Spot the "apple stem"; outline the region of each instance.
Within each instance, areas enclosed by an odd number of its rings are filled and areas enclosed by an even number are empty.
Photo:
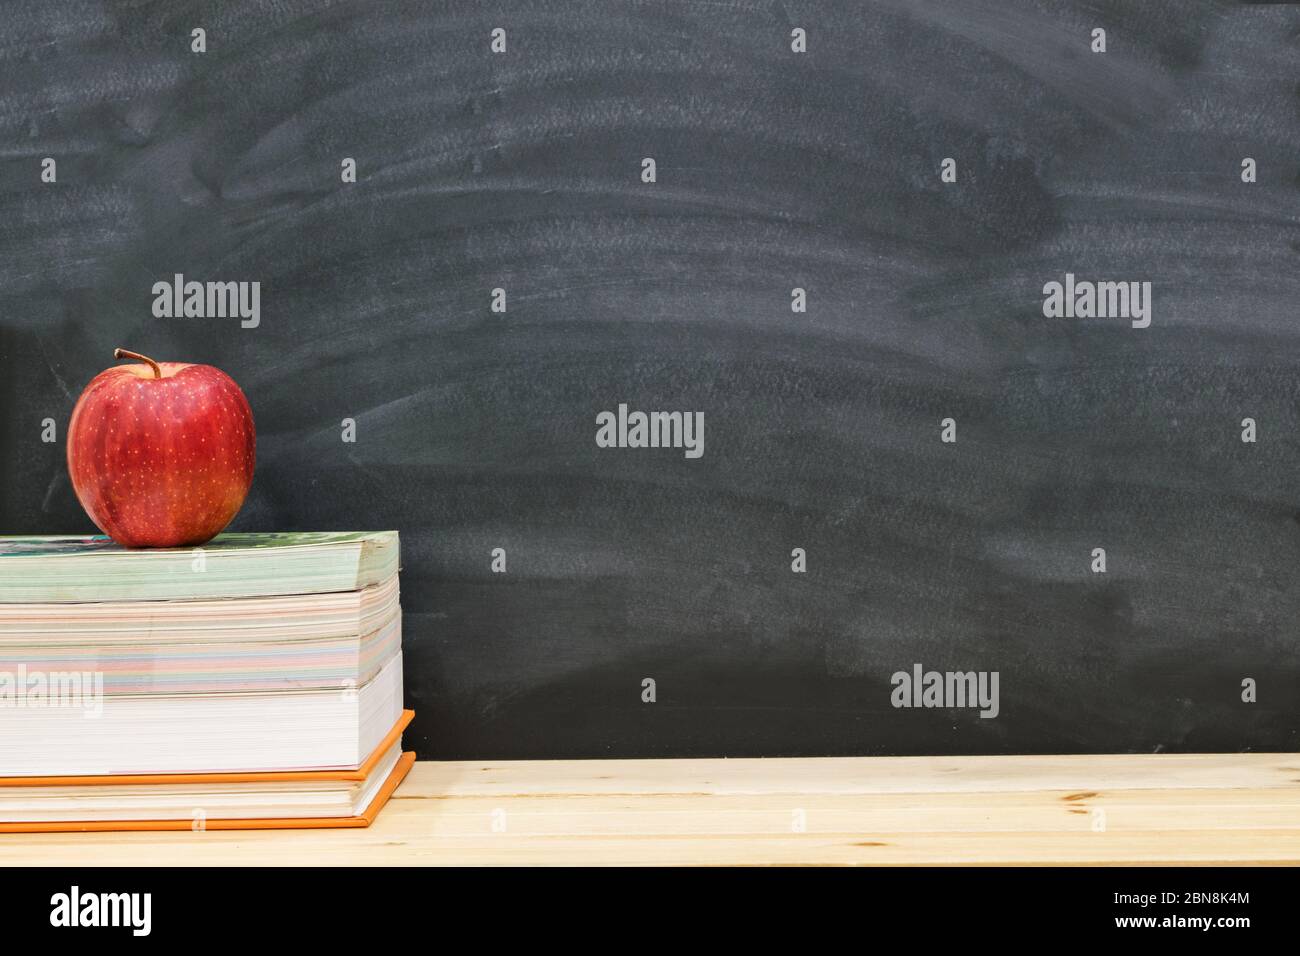
[[[114,355],[115,359],[129,358],[145,362],[151,366],[153,370],[155,379],[162,379],[160,365],[154,360],[141,354],[120,348],[115,348]]]

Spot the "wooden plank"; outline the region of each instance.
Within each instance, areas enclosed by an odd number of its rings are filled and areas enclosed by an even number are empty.
[[[351,831],[315,831],[6,835],[0,838],[0,865],[153,864],[243,865],[261,863],[316,865],[455,864],[1042,864],[1299,863],[1300,859],[1300,754],[1005,757],[418,763],[371,829]]]
[[[1288,788],[1300,784],[1300,754],[1080,755],[1031,755],[960,757],[771,758],[753,759],[522,761],[507,762],[419,762],[406,791],[459,795],[526,792],[565,793],[887,793],[964,791],[1072,790],[1140,788]]]

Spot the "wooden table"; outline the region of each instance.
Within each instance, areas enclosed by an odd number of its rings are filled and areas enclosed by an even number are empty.
[[[1236,755],[1175,755],[661,760],[418,763],[371,828],[354,830],[0,835],[0,865],[457,864],[1073,864],[1300,863],[1300,754],[1240,754]]]

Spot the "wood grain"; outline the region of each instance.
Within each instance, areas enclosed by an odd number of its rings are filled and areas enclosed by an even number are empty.
[[[0,865],[385,865],[538,864],[544,865],[993,864],[1300,864],[1300,753],[1235,755],[1170,755],[500,762],[419,762],[372,827],[366,830],[245,832],[9,835],[0,838]]]

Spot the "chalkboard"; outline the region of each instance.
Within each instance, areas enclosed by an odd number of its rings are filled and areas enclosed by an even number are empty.
[[[75,397],[118,347],[221,367],[245,388],[260,431],[256,480],[233,530],[399,529],[410,745],[424,758],[1300,750],[1300,421],[1300,13],[1295,6],[1141,2],[492,2],[58,3],[7,3],[0,35],[0,532],[90,532],[67,480],[62,439]],[[257,315],[167,317],[153,289],[175,281],[259,283]]]

